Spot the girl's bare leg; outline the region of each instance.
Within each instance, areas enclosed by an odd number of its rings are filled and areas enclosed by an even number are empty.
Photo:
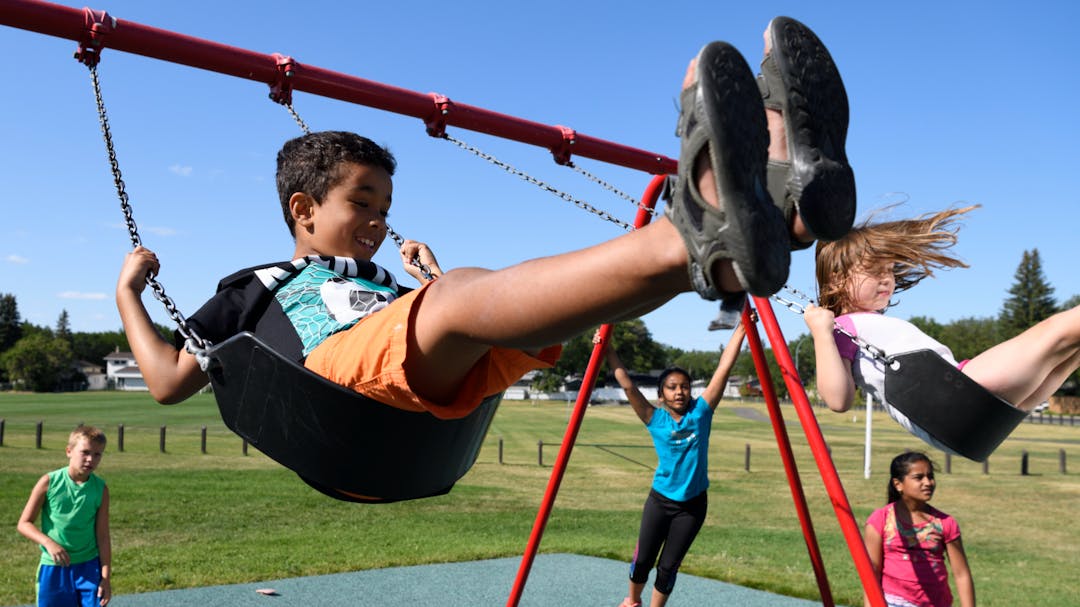
[[[992,348],[970,360],[963,369],[964,373],[998,396],[1024,410],[1029,411],[1056,391],[1070,374],[1080,366],[1080,306],[1052,316],[1017,336]]]

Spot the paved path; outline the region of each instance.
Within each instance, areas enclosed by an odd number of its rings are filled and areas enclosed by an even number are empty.
[[[407,567],[257,582],[253,583],[115,596],[109,607],[417,607],[429,605],[470,607],[505,606],[520,563],[520,557],[480,561]],[[615,607],[625,595],[628,571],[626,562],[568,554],[537,555],[520,603],[521,607]],[[673,607],[810,607],[821,603],[791,598],[681,573],[669,604]],[[259,595],[255,589],[276,589],[276,596]]]

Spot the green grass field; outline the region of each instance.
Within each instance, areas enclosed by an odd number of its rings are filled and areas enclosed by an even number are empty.
[[[45,472],[66,465],[63,449],[69,429],[81,421],[103,427],[111,440],[99,472],[111,488],[115,594],[120,594],[389,567],[520,555],[523,551],[551,470],[570,411],[566,403],[503,403],[475,467],[447,497],[385,505],[358,505],[328,499],[253,449],[244,457],[240,439],[223,427],[211,396],[201,395],[177,406],[158,406],[145,394],[97,393],[34,395],[0,393],[0,417],[6,421],[0,456],[0,517],[8,530],[0,535],[0,606],[30,604],[38,550],[15,531],[15,523],[34,482]],[[991,458],[987,474],[981,464],[955,458],[947,474],[941,452],[929,452],[941,466],[935,505],[959,519],[981,606],[1059,606],[1076,602],[1072,569],[1080,559],[1080,537],[1072,513],[1080,494],[1080,475],[1058,472],[1059,450],[1065,450],[1071,468],[1080,472],[1080,427],[1022,424]],[[722,403],[713,427],[709,518],[682,567],[688,573],[809,599],[819,595],[772,432],[762,403]],[[541,552],[568,552],[628,561],[655,461],[647,435],[629,407],[603,406],[589,409],[541,547]],[[901,449],[923,447],[883,414],[875,414],[871,479],[863,479],[864,414],[835,414],[821,409],[818,418],[857,518],[861,521],[884,501],[888,461]],[[792,408],[784,406],[785,415],[835,600],[840,604],[861,605],[861,588],[831,505]],[[1030,476],[1020,476],[1021,452],[1030,453]],[[44,421],[43,448],[35,448],[35,424]],[[117,425],[125,424],[125,452],[117,450]],[[167,426],[167,453],[159,453],[160,426]],[[200,432],[207,426],[208,454],[200,453]],[[545,441],[544,467],[538,466],[537,441]],[[750,472],[743,469],[747,444],[751,450]],[[504,464],[498,464],[498,439],[504,443]],[[626,445],[602,448],[587,444]]]

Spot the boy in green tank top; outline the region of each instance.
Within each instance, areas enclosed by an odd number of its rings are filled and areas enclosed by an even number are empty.
[[[36,483],[16,527],[20,533],[42,547],[37,576],[37,607],[77,605],[81,607],[105,607],[111,599],[111,544],[109,526],[109,494],[105,482],[93,472],[101,462],[107,439],[99,428],[81,425],[71,433],[66,449],[69,465],[44,475]],[[41,529],[34,523],[41,514]]]

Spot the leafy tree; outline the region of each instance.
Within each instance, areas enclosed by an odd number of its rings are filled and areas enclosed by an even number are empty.
[[[1015,282],[1009,290],[1010,297],[1005,300],[1000,316],[1002,329],[1006,338],[1014,336],[1052,315],[1057,310],[1053,294],[1054,290],[1045,279],[1042,269],[1038,248],[1031,251],[1024,251],[1021,261],[1014,276]]]
[[[1075,307],[1080,306],[1080,295],[1074,295],[1061,304],[1059,311],[1063,311],[1071,309]]]
[[[0,362],[6,370],[10,381],[36,392],[53,391],[63,381],[70,378],[72,358],[70,345],[64,340],[38,333],[22,339],[0,357]]]
[[[101,364],[107,355],[115,351],[130,351],[130,347],[125,333],[121,331],[88,333],[77,332],[72,334],[71,343],[74,359],[83,360],[97,364]]]
[[[4,352],[13,346],[22,336],[22,328],[15,296],[10,294],[0,294],[0,352]]]

